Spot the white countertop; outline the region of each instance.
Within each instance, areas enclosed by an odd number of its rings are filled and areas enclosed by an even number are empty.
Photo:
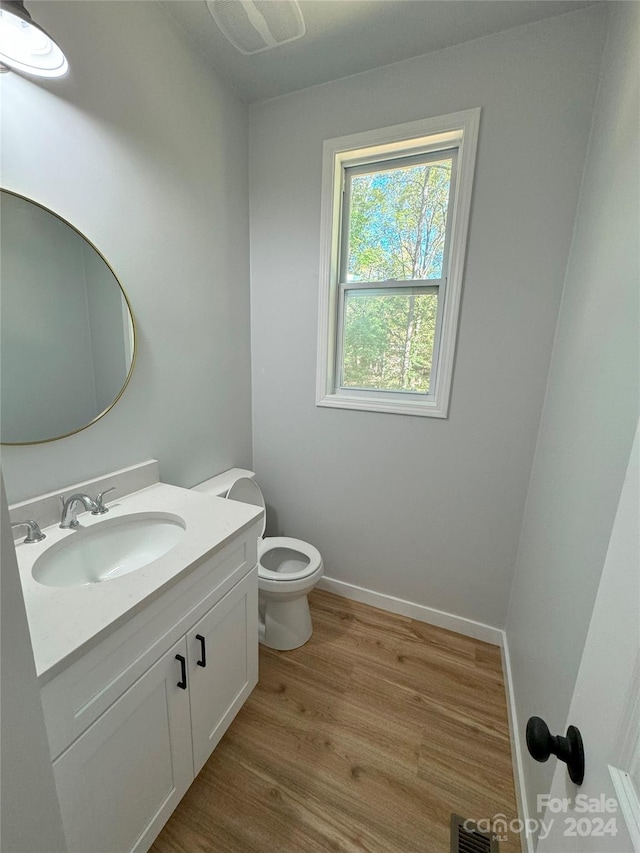
[[[109,511],[106,515],[93,516],[87,512],[77,515],[82,528],[89,528],[104,520],[139,512],[174,513],[186,521],[186,534],[169,552],[143,567],[126,575],[84,586],[58,587],[41,585],[32,577],[32,569],[37,558],[51,545],[76,534],[75,530],[62,530],[56,525],[43,529],[47,539],[35,544],[17,543],[16,549],[38,678],[46,680],[82,653],[86,651],[138,612],[148,603],[182,578],[203,561],[226,545],[234,535],[242,532],[263,515],[261,508],[161,483],[157,483],[113,502],[106,501]]]

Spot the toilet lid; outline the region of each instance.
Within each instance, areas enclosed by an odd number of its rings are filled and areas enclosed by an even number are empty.
[[[266,527],[266,507],[263,495],[257,483],[253,479],[246,477],[241,477],[234,482],[227,493],[226,498],[232,500],[263,508],[265,512],[263,516],[260,536],[263,537]]]

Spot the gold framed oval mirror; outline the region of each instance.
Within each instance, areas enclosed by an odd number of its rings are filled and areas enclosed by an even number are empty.
[[[136,328],[129,300],[111,266],[95,245],[67,220],[33,200],[7,189],[0,189],[0,444],[7,445],[36,444],[60,439],[81,431],[103,417],[121,397],[132,375],[136,354]]]

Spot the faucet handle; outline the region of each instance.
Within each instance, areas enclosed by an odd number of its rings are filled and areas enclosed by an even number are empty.
[[[98,494],[94,501],[95,505],[95,509],[90,513],[93,515],[105,514],[109,511],[108,507],[105,507],[103,501],[103,496],[108,493],[116,489],[116,487],[111,487]]]
[[[22,526],[26,526],[28,529],[27,535],[23,542],[26,543],[35,543],[43,540],[47,536],[42,533],[37,522],[30,520],[16,522],[11,524],[11,528]]]

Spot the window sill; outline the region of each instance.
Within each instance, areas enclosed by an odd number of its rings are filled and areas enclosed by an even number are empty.
[[[327,394],[317,400],[317,406],[324,407],[394,414],[427,417],[446,418],[448,414],[446,405],[439,403],[433,399],[422,401],[417,401],[413,399],[409,401],[390,400],[379,397],[371,396],[365,397],[346,394],[343,392],[339,394]]]

